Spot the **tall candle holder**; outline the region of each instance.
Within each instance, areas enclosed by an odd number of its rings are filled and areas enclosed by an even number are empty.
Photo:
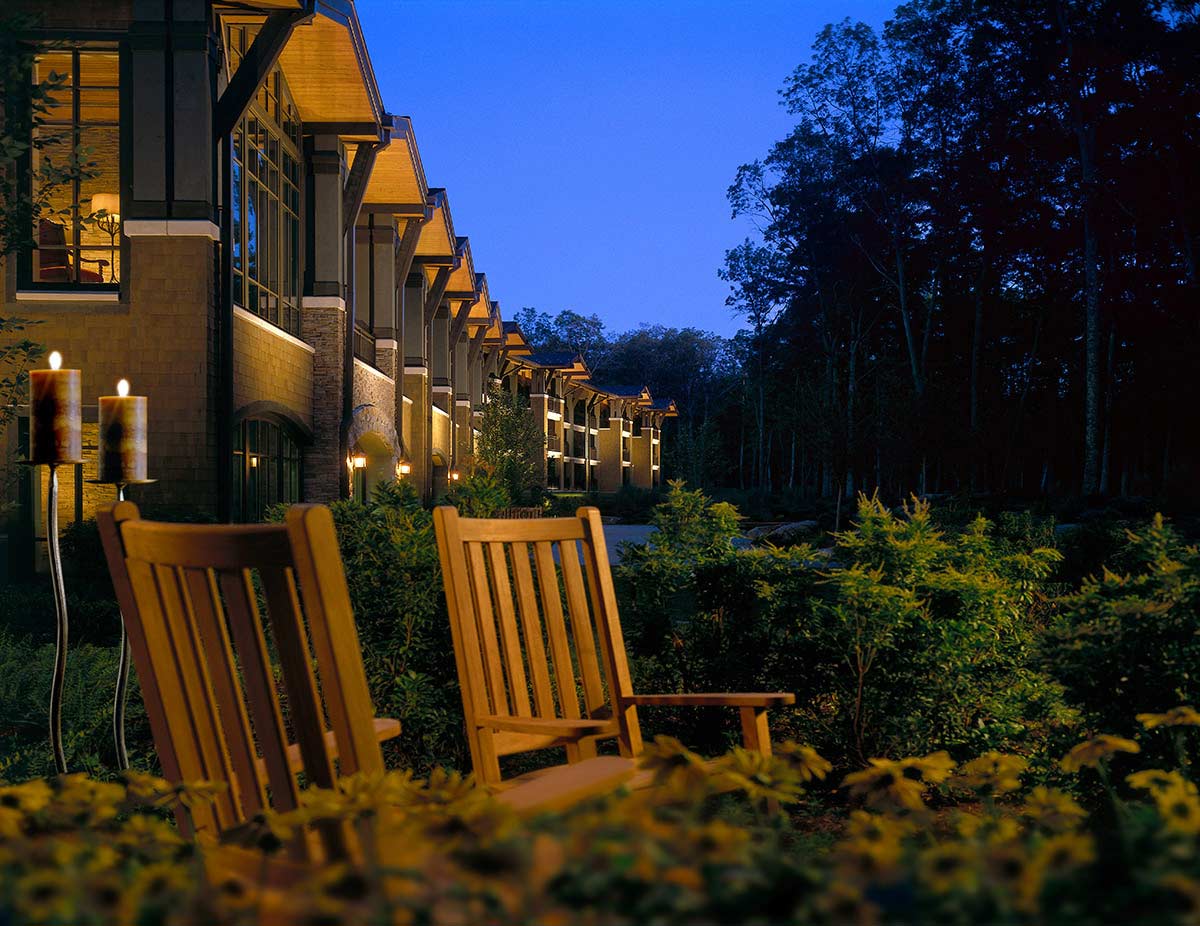
[[[56,618],[56,653],[51,685],[49,728],[51,745],[58,774],[65,774],[67,770],[61,723],[62,702],[65,683],[69,625],[58,533],[58,466],[82,464],[81,403],[80,370],[61,369],[61,355],[56,351],[49,355],[50,369],[30,371],[31,420],[29,466],[49,466],[49,479],[47,495],[47,541]]]
[[[115,485],[118,502],[124,501],[126,486],[151,484],[157,480],[146,478],[147,444],[147,399],[143,396],[129,396],[129,382],[123,379],[118,384],[118,395],[99,397],[99,458],[98,477],[89,483]],[[125,711],[131,653],[122,616],[120,623],[120,652],[113,708],[113,734],[118,768],[124,772],[129,766],[125,737]]]

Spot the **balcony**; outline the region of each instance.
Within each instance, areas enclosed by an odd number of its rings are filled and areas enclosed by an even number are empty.
[[[356,323],[353,332],[353,351],[355,358],[359,359],[373,367],[376,367],[376,338],[372,332]]]
[[[547,435],[546,441],[547,453],[558,453],[561,449],[561,442],[559,437],[555,432]]]

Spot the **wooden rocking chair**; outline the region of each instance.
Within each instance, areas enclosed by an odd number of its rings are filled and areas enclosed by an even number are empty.
[[[142,521],[133,503],[121,502],[98,512],[98,525],[125,626],[163,774],[171,782],[211,781],[228,785],[213,802],[175,811],[184,833],[216,837],[248,822],[267,807],[286,812],[299,806],[298,773],[303,772],[311,784],[331,788],[339,775],[384,771],[379,742],[400,734],[399,721],[374,718],[331,515],[321,506],[294,506],[283,525],[183,525]],[[298,864],[352,855],[351,836],[344,826],[332,825],[298,836],[286,849],[286,857]],[[271,659],[272,648],[278,656],[290,724],[285,725]],[[256,579],[266,600],[267,620],[259,613]]]
[[[634,788],[650,786],[652,775],[635,769],[643,744],[637,713],[638,706],[738,707],[745,744],[748,749],[771,754],[767,709],[796,702],[792,693],[676,694],[638,695],[633,693],[599,509],[580,507],[575,517],[524,521],[460,518],[453,507],[438,507],[434,517],[471,754],[477,780],[507,796],[515,786],[530,806],[563,804],[561,792],[538,794],[535,782],[553,772],[557,780],[598,779],[575,793],[581,797],[607,787],[596,766],[611,770],[624,761],[627,783]],[[502,780],[498,759],[506,755],[555,747],[565,748],[567,765]],[[615,738],[622,758],[597,755],[596,742]]]

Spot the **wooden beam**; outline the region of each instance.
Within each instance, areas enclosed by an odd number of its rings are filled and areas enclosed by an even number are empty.
[[[430,325],[440,305],[451,276],[453,267],[447,266],[440,266],[437,271],[433,282],[427,292],[424,307],[424,325]]]
[[[425,220],[421,218],[411,218],[406,220],[397,250],[395,262],[395,279],[399,281],[406,281],[412,267],[416,248],[419,241],[421,228]]]
[[[469,363],[473,365],[478,362],[487,330],[487,327],[482,327],[471,340],[468,356]]]
[[[450,334],[450,342],[452,346],[457,344],[463,332],[473,304],[473,300],[462,299],[457,312],[454,316]]]
[[[262,83],[275,66],[295,27],[314,18],[314,0],[305,0],[303,9],[277,12],[268,15],[215,106],[213,122],[214,137],[219,139],[230,135],[247,110]]]
[[[372,170],[379,151],[382,146],[379,142],[361,142],[356,145],[356,155],[343,191],[343,235],[349,232],[356,223]]]

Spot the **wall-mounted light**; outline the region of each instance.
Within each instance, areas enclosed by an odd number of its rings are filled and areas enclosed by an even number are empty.
[[[411,464],[406,461],[402,460],[396,463],[396,473],[398,478],[401,478],[410,475],[412,470]]]
[[[460,473],[456,470],[451,470],[449,474],[450,480],[455,482],[459,481],[460,477]]]
[[[259,460],[258,456],[251,455],[249,459],[249,464],[251,468],[257,468],[259,464]]]
[[[355,453],[352,458],[352,468],[357,469],[362,469],[366,468],[367,462],[367,458],[365,454],[361,453]]]

